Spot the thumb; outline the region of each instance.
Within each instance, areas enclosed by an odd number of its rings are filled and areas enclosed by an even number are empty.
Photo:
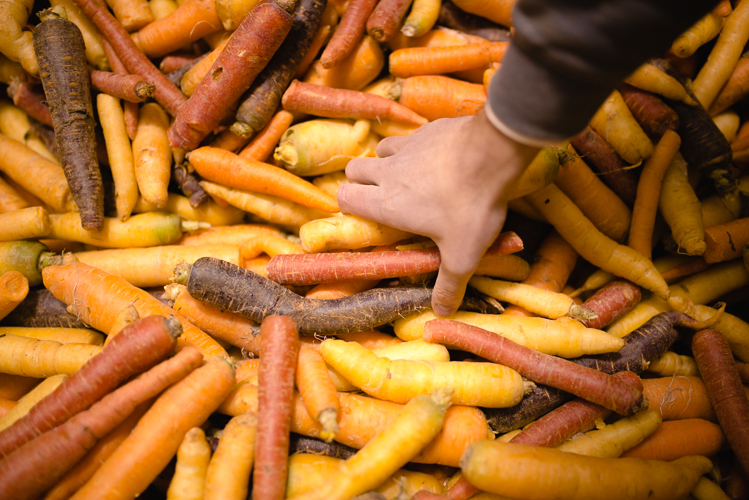
[[[475,264],[467,267],[465,260],[457,266],[450,262],[450,258],[443,258],[434,287],[432,297],[432,306],[433,310],[437,316],[446,317],[455,313],[462,302],[468,282],[475,268]]]

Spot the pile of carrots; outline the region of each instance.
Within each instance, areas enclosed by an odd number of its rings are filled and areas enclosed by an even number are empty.
[[[459,312],[440,319],[430,310],[431,284],[440,263],[439,249],[427,238],[340,213],[335,196],[351,158],[372,156],[383,137],[411,134],[429,121],[478,113],[511,38],[513,0],[53,0],[42,6],[30,0],[8,0],[0,8],[0,81],[8,95],[0,100],[0,498],[27,499],[417,499],[749,498],[749,120],[745,120],[749,80],[749,2],[724,0],[675,41],[667,53],[642,65],[602,105],[585,130],[563,145],[543,149],[515,184],[504,229],[479,263]]]

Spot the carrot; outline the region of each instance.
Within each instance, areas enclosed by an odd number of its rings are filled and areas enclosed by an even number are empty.
[[[320,253],[335,250],[347,249],[352,250],[371,246],[388,245],[413,237],[413,233],[400,230],[351,215],[338,215],[322,219],[313,220],[306,223],[299,229],[299,235],[302,241],[302,246],[306,253]]]
[[[0,338],[0,345],[2,345],[2,355],[0,359],[0,366],[3,372],[14,374],[39,378],[49,377],[55,374],[71,374],[77,371],[90,359],[101,352],[102,346],[78,343],[63,343],[51,340],[38,339],[7,334]]]
[[[44,99],[45,99],[43,89],[41,84],[36,84],[24,81],[12,81],[8,87],[8,95],[12,98],[14,105],[26,112],[30,117],[45,125],[52,127],[52,121],[50,109],[46,105]]]
[[[637,187],[637,178],[633,172],[627,169],[627,165],[624,161],[605,140],[599,133],[589,126],[571,139],[571,144],[580,155],[596,170],[601,174],[603,182],[607,185],[630,207],[634,204]]]
[[[243,158],[262,162],[266,161],[271,154],[278,143],[281,136],[291,124],[294,118],[293,114],[283,110],[278,110],[263,128],[257,132],[248,145],[239,152],[239,156]]]
[[[632,309],[641,300],[641,292],[639,287],[628,281],[619,279],[606,284],[594,294],[583,302],[582,307],[591,310],[597,315],[596,319],[582,321],[587,328],[603,328],[614,321],[618,317]]]
[[[104,213],[103,183],[96,155],[93,112],[83,39],[79,29],[73,22],[59,16],[51,10],[43,13],[41,22],[34,31],[34,49],[38,57],[44,91],[51,112],[58,152],[72,194],[81,213],[81,223],[84,229],[101,230]]]
[[[460,106],[466,103],[483,103],[486,98],[486,92],[483,85],[470,83],[441,75],[424,75],[410,77],[402,80],[395,88],[392,97],[399,102],[430,121],[443,117],[453,117],[460,115]]]
[[[649,408],[659,410],[664,420],[693,419],[702,419],[715,422],[716,418],[709,399],[705,385],[701,378],[696,376],[671,376],[663,377],[647,378],[643,380],[644,393],[650,404]]]
[[[582,367],[566,360],[539,353],[482,329],[449,320],[433,320],[425,324],[425,340],[449,344],[490,360],[496,363],[500,363],[515,369],[524,376],[536,382],[553,386],[579,396],[624,415],[629,415],[637,412],[643,403],[642,392],[633,387],[602,372]]]
[[[482,42],[442,47],[416,47],[399,49],[392,52],[389,58],[389,69],[391,74],[397,77],[405,78],[422,75],[435,75],[470,69],[487,67],[490,63],[501,61],[508,46],[508,42]]]
[[[376,487],[421,451],[442,429],[445,419],[445,411],[450,406],[451,388],[440,388],[431,395],[422,395],[414,398],[405,405],[402,412],[389,426],[376,436],[352,457],[340,465],[336,474],[327,482],[317,489],[292,496],[294,500],[308,499],[346,499],[363,493]]]
[[[100,346],[104,344],[104,336],[100,333],[94,330],[85,328],[60,328],[10,327],[0,327],[0,334],[17,336],[43,340],[52,340],[64,344],[76,343]]]
[[[226,396],[231,388],[234,378],[233,370],[227,361],[220,357],[210,357],[205,364],[165,391],[145,414],[127,438],[86,484],[72,498],[79,500],[90,498],[133,498],[144,491],[174,455],[188,430],[203,423]]]
[[[35,54],[31,33],[23,29],[33,8],[33,0],[10,2],[2,7],[2,25],[3,37],[0,43],[3,55],[12,61],[21,63],[23,69],[32,75],[39,76],[39,68]]]
[[[43,258],[47,258],[52,255],[47,246],[36,241],[26,240],[0,242],[0,274],[4,274],[10,271],[15,271],[21,274],[28,280],[29,286],[33,287],[41,283],[41,276],[39,268],[39,263]]]
[[[379,0],[372,11],[367,18],[365,26],[366,32],[376,40],[381,43],[389,41],[397,32],[413,0]]]
[[[174,77],[184,94],[190,97],[202,79],[210,70],[212,66],[225,47],[228,42],[228,37],[209,53],[203,56],[182,70],[175,72]]]
[[[696,98],[688,92],[684,85],[673,75],[665,69],[665,60],[652,59],[643,64],[627,77],[624,80],[624,82],[637,88],[657,94],[668,99],[681,101],[688,105],[693,106],[697,104]]]
[[[180,265],[175,273],[175,281],[185,285],[191,296],[199,300],[260,322],[269,314],[290,316],[296,320],[300,333],[305,334],[312,333],[329,334],[368,330],[393,320],[399,316],[425,308],[430,300],[431,290],[422,288],[395,288],[391,290],[372,290],[335,300],[319,300],[305,299],[272,281],[246,270],[217,259],[203,258],[190,265]],[[247,297],[252,295],[252,300],[248,302]]]
[[[18,400],[40,383],[40,380],[34,378],[0,373],[0,398],[14,401]]]
[[[182,235],[182,220],[178,215],[162,212],[150,212],[132,216],[123,222],[116,218],[104,217],[102,231],[87,231],[81,227],[79,214],[75,212],[71,212],[63,214],[50,214],[50,221],[51,229],[49,236],[54,239],[60,239],[85,243],[104,248],[142,247],[173,243],[177,241]]]
[[[671,229],[671,233],[679,248],[684,250],[688,255],[703,255],[705,247],[704,223],[701,211],[701,204],[689,181],[687,163],[681,155],[677,153],[665,173],[660,196],[659,207],[662,215]]]
[[[702,330],[692,337],[692,348],[697,365],[706,387],[709,398],[718,420],[729,444],[745,472],[749,470],[749,448],[746,444],[748,439],[747,432],[749,428],[746,421],[749,416],[749,401],[745,392],[732,357],[730,348],[724,337],[718,332],[714,330]]]
[[[299,285],[363,279],[371,280],[405,276],[438,270],[440,260],[439,251],[435,246],[427,249],[371,252],[350,252],[303,254],[290,254],[273,256],[269,264],[268,277],[277,283]],[[504,255],[520,250],[523,243],[517,234],[509,230],[499,235],[486,254],[484,258],[496,255]]]
[[[184,219],[182,230],[191,231],[207,227],[205,223],[214,226],[234,224],[242,221],[245,214],[239,209],[230,205],[222,206],[212,200],[206,200],[197,208],[192,207],[190,198],[173,192],[169,192],[163,211],[158,209],[155,204],[145,202],[141,196],[133,211],[137,213],[153,212],[153,216],[164,216],[164,211],[177,215]]]
[[[440,13],[441,1],[427,0],[414,0],[412,7],[401,28],[401,31],[405,36],[417,38],[424,35],[432,29],[439,19]]]
[[[527,195],[526,199],[552,223],[561,236],[565,238],[584,259],[599,267],[631,281],[649,290],[662,299],[668,299],[670,292],[667,285],[653,265],[651,261],[634,249],[618,244],[599,231],[561,191],[552,184]]]
[[[112,10],[115,16],[127,31],[132,31],[137,30],[153,22],[154,18],[147,1],[143,0],[109,0],[107,3]]]
[[[227,151],[209,147],[203,147],[190,152],[188,159],[200,175],[208,180],[227,186],[259,192],[282,197],[308,207],[316,208],[328,212],[336,212],[338,209],[336,200],[309,182],[285,171],[257,161],[246,159]]]
[[[143,102],[149,97],[153,97],[154,86],[146,82],[143,78],[138,75],[123,75],[115,73],[102,71],[93,70],[90,72],[91,88],[97,91],[106,93],[119,99],[123,99],[130,102]]]
[[[217,448],[208,465],[205,481],[205,500],[244,500],[248,493],[248,484],[253,466],[255,441],[257,440],[256,429],[258,425],[257,416],[250,414],[244,414],[233,418],[229,421],[222,431]]]
[[[294,254],[299,254],[303,253],[301,246],[285,237],[272,234],[260,234],[244,242],[240,247],[240,253],[244,259],[254,258],[264,253],[272,257],[277,255]]]
[[[667,130],[657,144],[651,156],[646,162],[640,177],[638,184],[637,194],[633,210],[629,233],[628,246],[650,259],[652,252],[652,239],[659,199],[664,176],[680,146],[682,140],[676,132]]]
[[[724,24],[727,14],[712,11],[705,15],[684,32],[676,38],[672,44],[670,51],[674,53],[677,57],[685,58],[691,56],[697,49],[717,36],[720,32]],[[733,10],[729,3],[729,12]]]
[[[181,107],[169,129],[169,140],[172,147],[193,150],[218,125],[226,111],[243,93],[267,64],[292,27],[292,17],[289,12],[294,8],[295,1],[286,2],[282,5],[269,1],[261,1],[244,20],[230,38],[225,48],[217,58],[208,74],[203,78],[185,105]],[[247,63],[250,57],[253,63]]]
[[[174,311],[144,290],[135,287],[122,279],[69,258],[61,265],[52,265],[44,268],[42,272],[45,285],[57,298],[72,306],[70,310],[78,315],[80,319],[102,332],[111,332],[117,313],[133,303],[142,319],[153,314],[175,315],[182,325],[183,333],[178,340],[179,347],[183,347],[188,344],[195,345],[206,355],[226,356],[226,351],[214,340]]]
[[[494,22],[507,27],[511,27],[511,12],[516,0],[494,0],[487,2],[472,0],[453,0],[454,4],[464,11],[486,18]]]
[[[216,11],[214,2],[198,0],[189,0],[182,3],[178,8],[168,15],[145,25],[131,36],[135,44],[146,56],[152,59],[164,56],[221,29],[221,23]]]
[[[285,39],[267,65],[240,99],[236,114],[236,122],[232,125],[231,130],[242,137],[246,137],[263,129],[275,112],[281,102],[284,92],[296,74],[299,65],[309,49],[315,32],[321,21],[326,2],[321,0],[300,0],[292,14],[292,27]]]
[[[685,456],[692,455],[713,456],[723,448],[726,438],[718,425],[708,421],[696,418],[665,421],[656,430],[641,443],[623,453],[621,457],[632,457],[644,459],[672,461]]]
[[[159,208],[164,208],[167,202],[168,196],[167,191],[170,175],[172,156],[167,135],[167,130],[169,126],[169,119],[166,113],[158,103],[147,103],[141,107],[137,129],[132,145],[135,173],[141,195],[146,202],[152,203]]]
[[[0,178],[0,213],[5,213],[24,208],[28,208],[29,204],[16,190],[1,177]]]
[[[47,147],[44,142],[32,128],[27,113],[7,100],[3,98],[0,102],[0,133],[8,137],[24,144],[31,149],[54,163],[59,163],[57,159],[50,151]]]
[[[749,67],[749,59],[746,58],[749,54],[744,53],[739,59],[728,79],[721,89],[708,109],[708,112],[712,117],[724,111],[747,95],[749,92],[749,82],[747,79]]]
[[[151,318],[145,318],[139,322],[130,326],[105,347],[83,367],[72,375],[49,397],[38,403],[27,416],[18,421],[14,425],[0,433],[0,452],[4,456],[14,449],[46,431],[65,421],[71,416],[86,409],[129,377],[154,365],[171,353],[174,349],[179,331],[171,329],[165,318],[156,316]],[[128,363],[121,362],[128,359]]]
[[[0,214],[0,229],[3,233],[0,237],[0,241],[9,241],[29,239],[33,239],[47,236],[50,231],[50,227],[48,213],[46,209],[42,207],[29,207],[11,212]]]
[[[18,399],[17,404],[0,418],[0,430],[4,431],[20,419],[26,416],[34,406],[53,392],[69,377],[64,374],[59,374],[45,378],[40,383],[39,379],[33,379],[38,385],[32,387],[32,389]],[[18,377],[25,380],[27,377],[7,375],[13,377]]]
[[[262,321],[258,389],[257,437],[255,443],[255,462],[252,493],[253,499],[283,499],[287,472],[287,458],[295,371],[299,346],[298,330],[295,322],[291,317],[270,315]]]
[[[672,109],[661,99],[653,93],[637,88],[627,84],[623,84],[618,90],[634,117],[648,135],[653,138],[660,138],[666,130],[678,131],[679,127],[679,118],[677,113]]]
[[[712,462],[705,457],[686,457],[670,463],[650,460],[590,457],[568,453],[553,449],[510,444],[497,441],[483,440],[472,445],[461,460],[461,469],[468,480],[482,490],[518,498],[539,498],[540,491],[554,491],[559,499],[584,498],[599,498],[602,494],[614,498],[646,497],[654,499],[677,499],[689,493],[702,475],[712,469]],[[537,477],[550,478],[543,482],[544,488],[539,488]]]
[[[711,227],[705,229],[705,235],[706,249],[703,257],[708,264],[725,261],[737,258],[742,257],[744,248],[749,241],[749,218],[742,218],[726,223]]]
[[[366,35],[355,44],[350,54],[339,62],[334,67],[328,68],[324,67],[320,59],[313,62],[303,77],[303,81],[338,88],[361,90],[374,80],[380,75],[385,63],[385,57],[381,46],[370,36]]]
[[[206,473],[211,456],[211,446],[207,443],[204,431],[199,427],[194,427],[186,433],[177,451],[177,460],[174,475],[171,480],[166,495],[167,499],[174,500],[193,498],[203,498],[205,489]]]
[[[340,405],[336,391],[328,372],[326,365],[321,356],[313,347],[302,345],[299,351],[298,364],[296,368],[296,384],[299,389],[300,394],[310,415],[321,424],[323,430],[320,437],[328,442],[332,441],[338,429],[338,417],[340,410]]]
[[[33,288],[29,292],[25,300],[20,303],[3,321],[3,325],[11,325],[27,327],[48,327],[81,328],[87,327],[75,316],[66,311],[67,305],[53,296],[46,288],[39,289]]]
[[[652,143],[635,119],[618,91],[614,90],[590,120],[590,126],[604,138],[626,163],[634,165],[649,158],[652,153],[653,147]]]
[[[119,425],[140,404],[156,396],[170,385],[181,380],[200,365],[203,357],[195,348],[182,350],[177,356],[158,365],[131,382],[112,392],[86,410],[77,414],[63,424],[43,434],[9,453],[0,463],[5,480],[2,485],[3,494],[15,498],[34,499],[53,485],[95,445],[97,441]],[[179,329],[179,323],[175,321],[169,327]]]
[[[695,376],[699,374],[695,361],[691,356],[678,354],[667,350],[664,354],[654,361],[648,367],[648,372],[658,374],[662,376],[681,375]]]
[[[404,106],[384,97],[364,92],[344,89],[336,89],[314,84],[301,82],[294,80],[283,95],[282,104],[285,110],[297,111],[329,118],[346,118],[380,120],[384,119],[417,125],[425,124],[427,120]]]
[[[216,244],[239,245],[252,238],[260,234],[269,234],[282,235],[281,230],[274,226],[269,224],[233,224],[227,225],[215,226],[184,234],[178,243],[184,245],[205,245]]]
[[[138,104],[127,101],[123,101],[123,118],[125,123],[125,127],[128,137],[132,140],[135,136],[137,128],[139,109]],[[118,74],[129,74],[128,70],[122,62],[115,52],[113,47],[101,36],[101,44],[107,59],[113,71]],[[64,0],[72,2],[75,0]],[[154,95],[156,90],[154,86]]]
[[[363,35],[367,19],[374,9],[377,2],[376,0],[352,0],[348,5],[342,17],[338,26],[323,52],[320,58],[320,62],[323,68],[329,69],[332,68],[345,59],[354,51],[354,48]]]
[[[689,260],[682,263],[662,273],[663,278],[668,281],[672,281],[680,278],[684,278],[691,275],[705,270],[709,266],[702,257],[694,257]]]

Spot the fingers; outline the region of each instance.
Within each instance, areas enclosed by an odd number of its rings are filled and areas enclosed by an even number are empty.
[[[346,183],[342,183],[338,190],[337,197],[339,206],[341,213],[351,214],[368,219],[376,220],[376,215],[378,208],[382,206],[379,194],[379,190],[376,186]]]
[[[391,156],[398,152],[403,146],[404,142],[408,140],[408,136],[391,136],[383,139],[379,142],[376,148],[376,155],[381,158],[383,158]]]
[[[447,270],[443,263],[440,267],[434,287],[432,298],[432,307],[435,314],[441,317],[448,317],[455,313],[462,302],[468,282],[472,273],[454,273]]]
[[[349,182],[358,184],[369,185],[378,185],[376,178],[378,170],[382,168],[382,159],[366,157],[361,158],[355,158],[349,161],[345,169],[346,176]]]

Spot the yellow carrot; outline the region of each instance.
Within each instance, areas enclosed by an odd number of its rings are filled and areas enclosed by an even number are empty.
[[[26,297],[29,291],[29,281],[23,274],[15,270],[9,270],[0,274],[0,321],[18,306]]]
[[[257,417],[252,414],[244,414],[233,418],[229,421],[222,431],[218,446],[209,463],[206,475],[204,500],[243,500],[247,498],[248,486],[254,458],[254,449],[257,426]]]
[[[299,232],[303,249],[308,253],[317,253],[340,249],[356,249],[371,246],[389,245],[414,236],[410,233],[351,215],[338,215],[333,217],[311,221],[300,227]]]
[[[163,208],[164,211],[179,215],[184,219],[188,221],[195,221],[201,223],[206,223],[212,226],[220,226],[240,223],[245,215],[243,211],[233,206],[221,206],[209,198],[197,207],[192,207],[188,197],[174,193],[169,193],[166,204]],[[134,213],[140,213],[157,211],[158,207],[154,204],[146,202],[141,196],[133,209]]]
[[[0,327],[0,335],[12,335],[16,336],[42,340],[50,340],[64,344],[71,343],[97,345],[100,346],[104,344],[104,336],[100,333],[94,330],[86,328],[44,327]]]
[[[57,374],[49,377],[44,380],[29,392],[19,399],[18,404],[12,409],[0,418],[0,431],[9,427],[17,420],[26,415],[33,406],[42,399],[53,392],[63,381],[67,379],[68,375],[64,374]]]
[[[167,500],[186,500],[203,498],[206,472],[211,455],[211,450],[206,440],[204,431],[199,427],[193,427],[186,434],[177,451],[177,459],[175,471],[166,494]]]
[[[160,208],[164,208],[167,202],[168,194],[167,190],[171,172],[172,154],[166,131],[169,127],[169,117],[159,104],[153,102],[143,105],[140,109],[137,130],[132,146],[135,174],[140,192],[144,199]]]
[[[634,165],[650,157],[654,146],[641,127],[634,118],[619,92],[615,89],[590,120],[590,126],[604,138],[611,146],[627,163]]]
[[[94,345],[73,343],[65,344],[50,340],[42,340],[11,335],[5,335],[0,338],[0,372],[38,378],[43,378],[58,374],[72,375],[91,358],[100,352],[103,347]]]
[[[143,247],[173,243],[179,240],[182,235],[182,223],[179,215],[160,212],[152,212],[135,215],[123,222],[116,218],[104,217],[102,229],[98,231],[88,231],[82,228],[80,221],[80,216],[76,211],[63,214],[53,214],[49,216],[51,229],[49,233],[49,238],[86,243],[97,247],[110,248]]]

